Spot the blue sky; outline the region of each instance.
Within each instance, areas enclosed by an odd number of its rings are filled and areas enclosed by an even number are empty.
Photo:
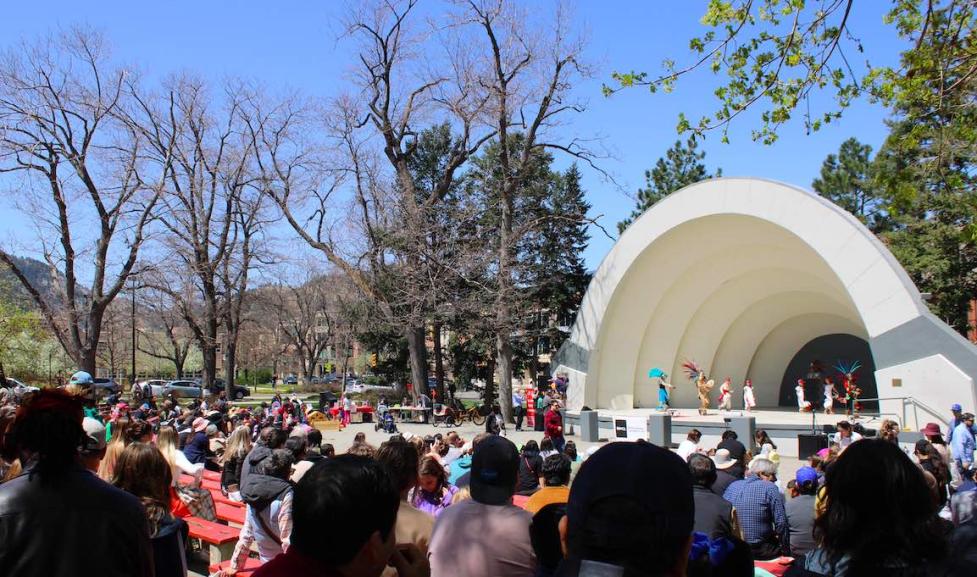
[[[213,79],[235,76],[257,79],[271,89],[295,89],[323,97],[337,92],[352,61],[349,43],[339,38],[338,16],[342,8],[340,2],[281,0],[275,2],[203,0],[174,0],[159,3],[107,0],[88,2],[52,0],[40,6],[27,2],[5,3],[0,21],[0,46],[5,48],[64,26],[86,24],[101,29],[112,43],[115,59],[136,65],[151,76],[188,70]],[[632,193],[644,183],[643,175],[676,139],[675,126],[679,111],[694,119],[713,110],[715,78],[705,73],[686,78],[672,94],[650,94],[646,89],[633,89],[606,99],[600,92],[601,83],[608,81],[612,71],[643,70],[657,72],[664,57],[683,62],[688,55],[688,39],[704,31],[698,20],[706,6],[705,0],[659,1],[577,1],[575,22],[590,38],[588,53],[597,77],[579,87],[578,95],[589,101],[588,111],[568,121],[567,136],[600,137],[614,156],[601,164],[621,186],[604,181],[598,173],[584,168],[586,190],[593,210],[607,229],[616,233],[616,224],[633,209]],[[884,138],[886,110],[865,102],[855,104],[840,122],[809,136],[799,121],[785,126],[776,145],[767,146],[750,141],[751,117],[747,116],[732,127],[730,144],[723,144],[715,134],[704,142],[709,168],[722,167],[724,175],[765,177],[809,187],[827,153],[835,152],[842,141],[853,135],[877,148]],[[882,21],[882,12],[887,3],[858,3],[852,16],[851,28],[864,42],[867,57],[874,63],[891,63],[902,46]],[[595,267],[614,242],[595,229],[586,257],[589,266]],[[14,234],[19,228],[9,206],[0,204],[0,220]],[[822,102],[815,98],[810,105],[816,111]]]

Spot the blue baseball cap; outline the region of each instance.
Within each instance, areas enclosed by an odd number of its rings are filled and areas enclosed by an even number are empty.
[[[955,411],[958,412],[962,411],[962,406],[958,403],[954,403],[951,407],[951,411]]]
[[[87,372],[83,371],[78,371],[71,376],[69,383],[79,385],[89,385],[93,384],[93,380],[91,375]]]
[[[818,478],[818,474],[816,470],[809,466],[803,466],[796,472],[795,479],[798,484],[802,484],[814,482],[817,482]]]

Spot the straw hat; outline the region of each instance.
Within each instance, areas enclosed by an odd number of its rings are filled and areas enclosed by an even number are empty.
[[[733,466],[737,462],[732,459],[729,450],[725,449],[719,449],[712,458],[718,470],[724,470]]]

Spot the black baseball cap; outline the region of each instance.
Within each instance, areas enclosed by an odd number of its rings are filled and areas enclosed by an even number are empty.
[[[661,517],[666,533],[677,536],[691,535],[694,522],[694,506],[691,475],[687,464],[675,453],[644,441],[632,442],[612,442],[599,449],[583,463],[571,487],[567,509],[568,530],[571,534],[581,529],[585,524],[590,506],[608,497],[629,497],[644,508],[647,514]]]
[[[475,445],[472,461],[470,486],[472,498],[477,502],[490,505],[502,505],[510,502],[515,489],[519,463],[519,454],[515,445],[506,438],[496,435],[492,435]]]

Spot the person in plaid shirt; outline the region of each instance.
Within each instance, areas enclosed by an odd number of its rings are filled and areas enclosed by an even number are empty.
[[[783,498],[775,483],[777,470],[777,465],[768,459],[756,458],[750,464],[750,469],[747,477],[730,484],[724,494],[724,498],[731,503],[736,510],[744,538],[750,546],[756,560],[767,560],[789,554],[789,531]]]

